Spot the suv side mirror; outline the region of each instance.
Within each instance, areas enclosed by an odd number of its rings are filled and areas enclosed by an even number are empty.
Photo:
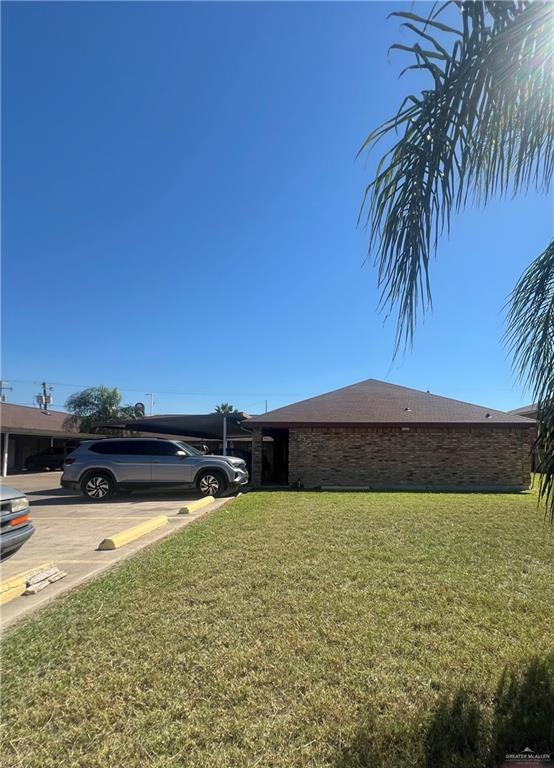
[[[185,457],[188,455],[185,451],[181,450],[178,450],[175,455],[181,457]]]

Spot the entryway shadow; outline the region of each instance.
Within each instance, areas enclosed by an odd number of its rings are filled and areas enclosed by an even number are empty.
[[[510,763],[505,756],[521,753],[528,748],[538,755],[551,755],[553,759],[535,763],[528,751],[524,762],[529,768],[554,766],[554,654],[543,658],[535,657],[523,666],[506,668],[499,681],[492,707],[485,705],[482,694],[475,689],[460,687],[438,701],[424,731],[396,731],[389,741],[378,728],[374,718],[369,716],[366,727],[360,731],[354,742],[337,755],[334,768],[387,768],[391,766],[402,766],[403,762],[395,762],[395,758],[409,747],[418,755],[417,764],[424,768],[509,768]]]

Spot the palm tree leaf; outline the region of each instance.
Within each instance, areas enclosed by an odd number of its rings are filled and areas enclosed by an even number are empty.
[[[412,21],[418,22],[426,26],[430,26],[447,33],[461,35],[462,33],[458,30],[452,27],[437,21],[432,17],[432,13],[426,18],[410,12],[401,11],[397,12],[391,12],[388,16],[388,18],[395,17],[408,19]],[[448,5],[449,3],[444,4]]]
[[[404,70],[428,71],[432,79],[429,87],[404,99],[397,113],[368,135],[358,153],[368,152],[380,142],[390,140],[370,182],[366,187],[358,219],[369,228],[369,254],[374,257],[381,294],[380,306],[387,314],[396,309],[398,318],[395,352],[411,342],[419,314],[431,308],[430,267],[443,231],[450,228],[452,214],[474,199],[484,206],[491,197],[549,188],[554,170],[554,46],[552,42],[554,3],[523,0],[448,0],[433,8],[427,17],[405,11],[393,13],[416,38],[426,40],[434,50],[421,47],[417,41],[410,45],[396,43],[390,47],[414,58]],[[547,333],[523,336],[525,327],[512,319],[512,328],[517,328],[521,342],[513,351],[520,365],[526,364],[540,395],[543,419],[551,419],[553,390],[544,387],[546,365],[542,355],[554,366],[552,357],[524,351],[553,341]],[[436,18],[450,7],[457,8],[458,27],[444,24]],[[543,467],[545,476],[554,477],[553,448],[546,452]],[[542,444],[554,445],[552,421],[542,428]],[[523,309],[516,301],[513,317],[523,318]],[[554,495],[550,485],[546,494],[554,509]],[[534,295],[527,282],[519,290]],[[552,269],[543,253],[541,264]],[[544,317],[554,324],[550,310]]]
[[[546,502],[554,520],[554,239],[541,255],[534,261],[521,278],[512,293],[508,321],[507,340],[513,354],[516,371],[521,380],[527,385],[538,408],[538,434],[535,446],[538,458],[537,471],[540,477],[539,492]]]
[[[378,264],[385,301],[399,308],[399,332],[396,340],[411,341],[417,310],[429,308],[429,294],[421,287],[428,284],[428,269],[442,231],[450,226],[451,212],[464,206],[473,196],[485,204],[491,195],[547,188],[554,168],[554,87],[551,45],[546,44],[554,17],[554,6],[543,2],[525,3],[466,2],[459,5],[462,29],[457,31],[450,55],[396,42],[392,48],[414,55],[416,68],[429,70],[435,87],[409,97],[409,104],[368,136],[359,152],[366,151],[379,142],[401,130],[400,138],[382,156],[391,172],[383,175],[381,168],[366,190],[363,203],[365,214],[359,218],[370,227],[370,249]],[[439,21],[407,12],[393,14],[423,28],[438,27]],[[441,31],[451,35],[453,28],[441,24]],[[441,38],[440,48],[447,50]]]

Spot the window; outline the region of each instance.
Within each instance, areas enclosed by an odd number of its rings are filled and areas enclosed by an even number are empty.
[[[182,441],[178,441],[179,447],[183,450],[189,455],[197,456],[201,456],[204,454],[194,447]]]
[[[175,456],[181,448],[173,442],[161,440],[144,441],[141,445],[141,453],[158,456]]]
[[[182,449],[173,442],[160,440],[143,440],[129,439],[127,440],[108,440],[99,442],[90,446],[89,450],[97,453],[113,455],[168,456],[174,456]]]
[[[137,453],[132,450],[132,441],[120,440],[118,441],[101,441],[90,446],[89,450],[90,450],[96,453],[114,455],[127,455]]]

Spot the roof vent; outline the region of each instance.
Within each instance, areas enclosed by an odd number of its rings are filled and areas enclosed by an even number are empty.
[[[493,418],[492,417],[490,413],[486,413],[485,416],[486,420],[487,419]]]
[[[412,409],[408,407],[405,407],[404,410],[406,412],[411,412]]]

